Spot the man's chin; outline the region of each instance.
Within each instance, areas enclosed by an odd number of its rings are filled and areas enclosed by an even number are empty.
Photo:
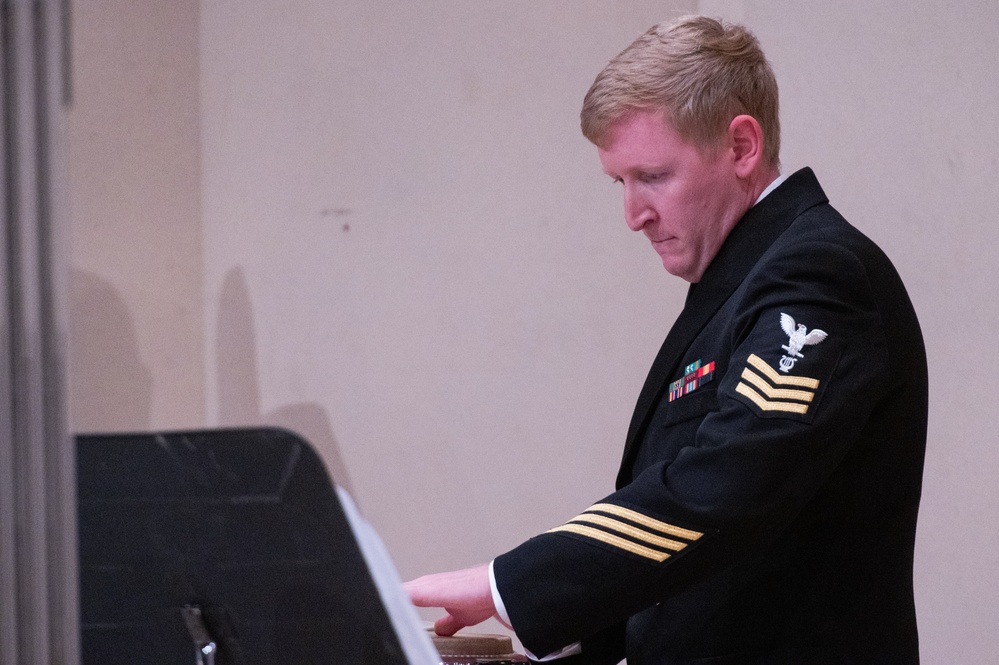
[[[678,261],[675,257],[661,255],[662,264],[664,268],[669,274],[689,282],[695,282],[699,280],[700,275],[696,275],[688,263]]]

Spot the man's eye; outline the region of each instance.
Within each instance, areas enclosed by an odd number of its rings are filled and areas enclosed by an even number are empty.
[[[666,177],[666,173],[660,172],[655,173],[644,173],[640,176],[642,181],[648,183],[653,183],[658,182],[662,180]]]
[[[614,184],[623,184],[623,179],[619,177],[615,177],[611,179]]]

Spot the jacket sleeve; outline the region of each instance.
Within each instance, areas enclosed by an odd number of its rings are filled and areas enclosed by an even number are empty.
[[[625,657],[625,627],[622,623],[614,625],[587,638],[581,643],[581,653],[551,661],[546,661],[547,665],[618,665]]]
[[[497,583],[518,636],[533,653],[549,653],[575,641],[584,640],[669,597],[673,592],[732,566],[771,543],[812,498],[857,439],[884,387],[888,356],[882,326],[863,265],[851,252],[835,244],[816,241],[769,260],[763,269],[752,271],[728,312],[722,341],[694,341],[692,355],[699,344],[725,349],[714,385],[700,393],[661,395],[682,417],[667,418],[644,434],[643,446],[676,451],[639,470],[629,483],[564,524],[534,538],[494,560]]]

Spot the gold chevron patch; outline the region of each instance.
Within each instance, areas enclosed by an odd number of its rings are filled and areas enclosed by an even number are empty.
[[[683,528],[660,521],[642,513],[609,503],[602,503],[593,505],[586,511],[563,525],[548,532],[568,532],[592,539],[619,549],[660,563],[702,537],[703,533]]]
[[[747,398],[764,412],[784,412],[802,415],[806,414],[820,384],[818,380],[806,377],[780,375],[759,357],[754,354],[749,356],[747,364],[740,377],[740,382],[736,387],[736,392]]]

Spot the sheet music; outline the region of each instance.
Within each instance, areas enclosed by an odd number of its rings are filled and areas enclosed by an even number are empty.
[[[405,593],[396,569],[380,537],[374,529],[359,513],[350,495],[338,485],[336,489],[342,507],[363,555],[390,620],[405,654],[411,665],[440,665],[441,660],[416,610]]]

